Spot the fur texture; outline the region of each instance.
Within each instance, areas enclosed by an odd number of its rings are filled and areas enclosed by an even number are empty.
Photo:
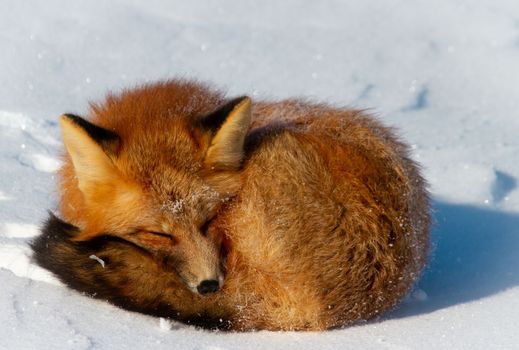
[[[227,101],[222,93],[197,82],[175,80],[148,85],[108,97],[102,104],[93,104],[87,121],[71,115],[62,117],[62,128],[67,151],[60,174],[61,214],[65,222],[52,215],[33,247],[36,262],[54,273],[70,287],[131,310],[167,317],[202,326],[238,330],[323,330],[369,319],[395,306],[411,288],[426,263],[430,220],[428,192],[417,165],[409,158],[407,147],[395,137],[392,131],[361,111],[337,108],[294,100],[275,102],[252,101],[246,97]],[[218,281],[216,290],[209,293],[199,287],[205,281]],[[103,267],[92,255],[106,262]]]

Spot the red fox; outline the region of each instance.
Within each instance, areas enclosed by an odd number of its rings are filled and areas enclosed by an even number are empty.
[[[277,102],[252,101],[248,96],[229,99],[221,92],[201,83],[182,80],[169,80],[109,95],[103,103],[92,105],[87,119],[68,114],[62,115],[60,122],[66,153],[60,175],[60,219],[51,215],[41,234],[32,244],[35,261],[55,274],[70,287],[127,309],[174,319],[204,327],[237,330],[325,330],[372,318],[394,307],[409,291],[426,263],[430,221],[428,192],[418,166],[409,158],[408,147],[394,136],[393,132],[362,111],[292,100]]]

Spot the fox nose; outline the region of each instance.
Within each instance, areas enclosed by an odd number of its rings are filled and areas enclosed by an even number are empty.
[[[217,292],[219,289],[219,282],[216,280],[203,280],[197,287],[197,291],[201,294],[207,294]]]

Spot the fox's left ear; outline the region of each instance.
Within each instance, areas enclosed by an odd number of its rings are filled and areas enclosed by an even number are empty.
[[[246,96],[234,99],[207,117],[202,122],[203,126],[211,131],[212,136],[210,144],[205,156],[204,161],[205,166],[213,170],[237,170],[241,165],[244,154],[244,142],[251,123],[251,99]]]

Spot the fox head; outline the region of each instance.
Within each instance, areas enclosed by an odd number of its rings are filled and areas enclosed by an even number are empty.
[[[118,99],[113,97],[103,106],[93,106],[93,123],[71,114],[61,115],[60,122],[63,140],[68,154],[62,173],[62,213],[81,229],[74,240],[86,241],[102,235],[115,236],[139,247],[178,276],[192,292],[202,294],[216,292],[224,284],[223,258],[221,252],[223,233],[211,226],[211,222],[225,204],[240,188],[239,172],[243,158],[244,141],[251,122],[251,99],[244,97],[225,102],[217,96],[210,100],[209,106],[200,106],[200,100],[193,106],[178,106],[178,101],[164,102],[164,95],[157,100],[159,93],[144,89]]]

